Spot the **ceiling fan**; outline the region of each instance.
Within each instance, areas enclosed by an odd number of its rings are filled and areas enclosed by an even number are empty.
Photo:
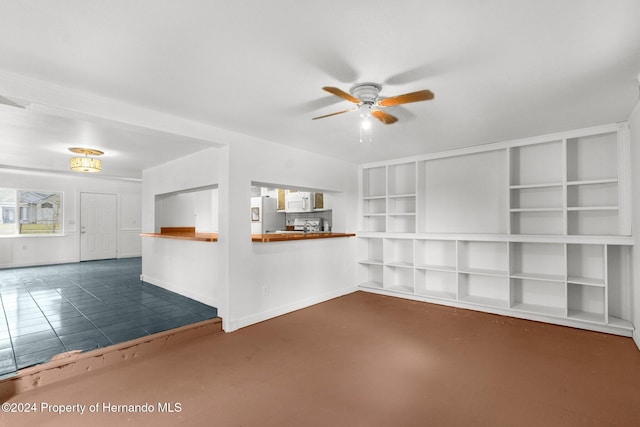
[[[353,108],[313,118],[314,120],[358,110],[365,126],[365,120],[368,124],[368,118],[372,116],[385,124],[392,124],[398,121],[396,117],[382,110],[382,108],[395,106],[403,104],[431,100],[435,95],[429,90],[423,90],[400,95],[386,98],[378,96],[382,86],[376,83],[367,82],[356,84],[352,86],[349,94],[336,87],[323,87],[322,89],[357,105]]]

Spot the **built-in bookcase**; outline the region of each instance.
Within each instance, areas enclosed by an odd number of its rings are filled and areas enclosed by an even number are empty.
[[[631,335],[629,300],[631,276],[630,247],[632,243],[629,201],[629,144],[627,124],[617,124],[526,140],[495,144],[362,167],[361,198],[362,219],[358,239],[358,283],[364,289],[399,296],[626,335]]]

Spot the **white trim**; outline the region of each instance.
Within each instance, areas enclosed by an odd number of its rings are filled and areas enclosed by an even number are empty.
[[[302,300],[270,310],[235,319],[229,319],[227,323],[222,328],[227,332],[232,332],[238,329],[296,311],[317,304],[342,296],[352,293],[359,289],[355,286],[350,286],[345,288],[340,289]]]
[[[640,350],[640,331],[637,329],[636,328],[633,332],[632,338],[639,350]]]
[[[358,290],[393,297],[466,309],[528,320],[537,321],[588,330],[612,334],[629,337],[633,336],[636,344],[640,344],[640,335],[629,323],[629,327],[587,322],[565,318],[544,315],[515,310],[511,308],[501,308],[445,299],[433,298],[405,293],[400,294],[397,292],[365,287],[359,287]],[[627,322],[621,321],[626,325]]]
[[[587,244],[634,245],[633,237],[629,236],[616,236],[558,235],[517,235],[495,234],[480,234],[418,233],[395,233],[373,232],[357,232],[355,237],[362,238],[381,238],[431,240],[450,240],[473,241],[512,242],[555,243]]]
[[[498,150],[528,145],[558,141],[565,139],[609,133],[617,132],[619,128],[627,122],[621,122],[591,127],[520,139],[482,144],[461,148],[416,156],[401,158],[370,163],[360,165],[361,168],[369,168],[419,161],[431,160]]]

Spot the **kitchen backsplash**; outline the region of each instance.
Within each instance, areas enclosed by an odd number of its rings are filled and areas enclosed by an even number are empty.
[[[332,212],[329,208],[329,210],[325,210],[312,212],[296,213],[286,213],[286,225],[292,226],[294,222],[294,219],[298,218],[305,219],[320,218],[324,222],[325,220],[329,222],[330,226],[334,225],[333,224],[332,219]]]

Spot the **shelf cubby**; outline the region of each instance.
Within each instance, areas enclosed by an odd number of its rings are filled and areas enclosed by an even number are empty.
[[[388,202],[389,204],[389,214],[416,214],[416,199],[415,194],[408,194],[410,195],[394,196],[389,196]]]
[[[384,265],[383,289],[402,292],[413,293],[414,291],[414,272],[412,268],[406,266],[392,265]]]
[[[605,287],[605,245],[595,244],[567,244],[567,281],[575,284],[599,287]]]
[[[417,295],[428,297],[451,300],[457,300],[457,274],[453,271],[425,270],[416,270],[415,282],[415,291]]]
[[[381,196],[386,196],[386,167],[384,166],[363,169],[363,198]]]
[[[589,322],[604,323],[607,319],[605,300],[605,287],[584,285],[572,283],[567,283],[567,295],[568,317],[575,319]]]
[[[480,275],[465,273],[458,273],[458,295],[460,301],[482,305],[509,308],[509,292],[508,279],[505,277],[499,277],[484,275]]]
[[[510,286],[511,308],[522,311],[546,315],[561,317],[566,316],[567,311],[566,306],[566,292],[564,282],[554,281],[545,281],[512,277],[510,281]]]
[[[359,264],[357,270],[358,278],[358,282],[360,286],[379,289],[383,288],[383,265],[367,264]]]
[[[366,215],[379,215],[377,214],[384,215],[386,212],[386,198],[383,196],[378,196],[376,197],[368,197],[363,199],[363,214]]]
[[[545,281],[565,282],[566,274],[565,249],[564,244],[548,243],[520,242],[512,242],[510,245],[510,275],[512,278]]]
[[[363,221],[362,223],[363,231],[374,232],[386,232],[386,214],[368,214],[363,216]]]
[[[366,264],[383,264],[384,255],[383,248],[383,238],[360,238],[357,240],[358,244],[358,257],[359,263]]]
[[[455,272],[457,267],[456,256],[456,240],[416,240],[415,245],[415,264],[418,269]]]
[[[564,234],[564,214],[562,209],[556,209],[532,210],[512,211],[510,224],[511,226],[511,234],[528,235],[560,235]]]
[[[481,275],[504,277],[508,276],[508,248],[507,243],[502,242],[482,241],[460,241],[458,244],[458,268],[459,272]]]
[[[563,169],[562,164],[562,141],[553,141],[549,142],[514,147],[510,149],[511,153],[510,159],[511,181],[511,186],[526,185],[535,185],[555,183],[563,183],[563,178],[562,173]]]
[[[415,213],[402,213],[398,214],[388,214],[388,232],[409,233],[414,233],[416,229],[415,221],[416,217]]]
[[[586,181],[567,183],[567,206],[569,209],[573,208],[612,207],[617,209],[618,205],[618,184],[616,179],[610,180]]]
[[[568,139],[567,142],[567,163],[566,168],[567,174],[566,178],[567,182],[572,182],[596,180],[611,179],[618,179],[617,132],[610,132],[608,133],[591,135]]]
[[[511,210],[518,209],[533,209],[562,210],[563,206],[563,189],[562,184],[553,184],[551,185],[516,187],[511,186],[510,190]]]
[[[416,165],[415,161],[410,163],[407,163],[391,165],[388,166],[388,194],[392,196],[401,195],[415,195],[416,191]]]
[[[413,239],[400,239],[388,238],[384,240],[383,246],[384,256],[384,264],[399,267],[413,267],[414,264],[413,259]]]
[[[568,228],[567,233],[570,235],[590,235],[594,236],[601,235],[619,235],[619,213],[617,207],[606,207],[604,208],[584,209],[568,210],[567,214]]]

